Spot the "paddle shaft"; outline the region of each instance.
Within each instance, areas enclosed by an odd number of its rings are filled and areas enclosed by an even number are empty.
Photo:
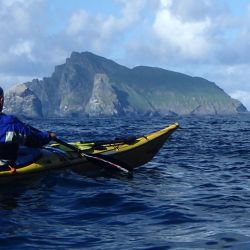
[[[71,149],[79,154],[79,156],[84,157],[88,160],[94,160],[100,162],[100,164],[102,163],[106,164],[111,167],[121,171],[127,174],[131,174],[131,172],[127,169],[109,160],[102,158],[102,157],[91,154],[88,154],[83,152],[76,147],[57,138],[53,138],[54,141],[62,145]]]
[[[81,150],[74,146],[56,137],[51,138],[51,139],[60,144],[76,152],[77,152],[80,157],[84,157],[88,160],[98,162],[99,165],[111,167],[118,170],[123,172],[128,175],[132,175],[131,171],[113,162],[109,159],[110,160],[105,159],[100,156],[97,156],[92,154],[88,154],[81,151]],[[29,125],[30,128],[35,131],[41,131],[37,129]]]

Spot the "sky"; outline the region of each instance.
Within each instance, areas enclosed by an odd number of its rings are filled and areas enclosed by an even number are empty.
[[[140,65],[158,67],[204,78],[215,83],[232,97],[238,99],[250,110],[250,0],[245,0],[0,0],[0,85],[6,90],[17,84],[39,78],[47,77],[52,74],[56,65],[63,64],[73,51],[81,52],[88,51],[113,60],[130,68]]]

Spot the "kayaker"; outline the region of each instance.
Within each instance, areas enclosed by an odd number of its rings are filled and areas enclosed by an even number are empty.
[[[4,102],[4,91],[0,86],[0,166],[6,165],[13,166],[17,158],[19,146],[22,145],[29,147],[41,147],[46,144],[50,142],[52,139],[56,137],[56,134],[52,132],[44,132],[33,129],[29,126],[20,121],[16,116],[9,115],[2,113]]]

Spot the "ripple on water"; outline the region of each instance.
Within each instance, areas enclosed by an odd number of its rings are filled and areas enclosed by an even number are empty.
[[[67,171],[51,172],[39,178],[15,183],[15,185],[1,187],[0,198],[0,245],[1,249],[147,249],[250,249],[249,219],[250,203],[250,128],[249,114],[237,116],[209,116],[199,117],[193,116],[179,117],[125,118],[119,118],[35,120],[27,121],[32,125],[39,125],[41,129],[54,129],[60,137],[66,140],[93,140],[110,139],[124,135],[138,135],[145,134],[163,127],[178,120],[181,126],[152,161],[144,166],[136,170],[132,179],[121,178],[109,175],[101,172],[91,176]]]

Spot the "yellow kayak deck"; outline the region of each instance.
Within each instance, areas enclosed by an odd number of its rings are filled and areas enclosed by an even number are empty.
[[[106,155],[112,159],[116,160],[133,169],[142,165],[150,161],[157,153],[172,133],[179,127],[178,123],[175,123],[156,132],[136,138],[131,142],[118,142],[104,143],[96,147],[94,142],[90,142],[86,143],[82,142],[69,143],[86,153],[93,155]],[[40,149],[40,156],[35,161],[28,165],[16,167],[15,171],[6,170],[0,171],[0,183],[12,179],[17,179],[15,177],[38,173],[50,170],[67,168],[84,171],[98,167],[84,157],[80,157],[78,153],[64,146],[57,144],[53,144],[48,147]]]

